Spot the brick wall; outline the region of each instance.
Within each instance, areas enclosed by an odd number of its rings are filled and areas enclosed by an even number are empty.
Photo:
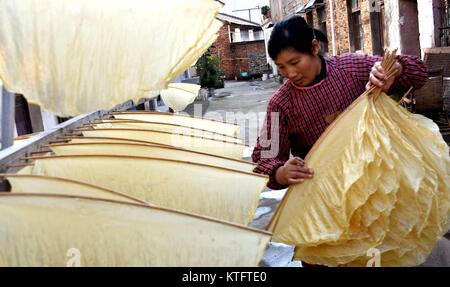
[[[336,43],[335,45],[337,54],[341,54],[345,53],[350,52],[350,44],[349,31],[348,16],[347,3],[343,0],[339,1],[334,1],[334,21],[335,39]],[[327,6],[327,19],[331,20],[330,10]],[[329,34],[329,39],[331,39],[331,34]]]
[[[232,79],[236,77],[239,78],[241,77],[241,72],[248,72],[250,76],[254,75],[258,75],[262,74],[264,70],[267,66],[267,62],[265,48],[265,43],[263,39],[258,41],[234,43],[231,44],[231,49],[233,60],[232,62],[233,64],[230,70],[231,73],[227,73],[227,78]]]
[[[220,63],[220,68],[224,71],[227,78],[231,77],[234,71],[233,66],[231,53],[229,41],[229,35],[228,24],[224,24],[219,31],[217,39],[210,50],[214,54],[219,57]]]
[[[361,9],[361,21],[364,39],[363,50],[365,54],[373,54],[372,45],[372,36],[370,19],[369,4],[370,6],[369,1],[365,0],[367,1],[360,1]]]
[[[248,72],[248,66],[249,62],[246,42],[241,42],[237,43],[231,43],[232,58],[233,60],[232,61],[233,65],[231,71],[232,73],[228,76],[227,77],[231,79],[235,77],[241,78],[240,77],[240,73],[243,72]]]
[[[337,53],[340,54],[350,52],[350,46],[348,22],[347,5],[346,0],[336,0],[334,3],[334,17],[336,48]],[[295,10],[302,4],[306,4],[309,0],[271,0],[271,5],[277,5],[280,3],[282,8],[276,7],[276,10],[282,10],[282,16],[275,13],[272,20],[275,23],[283,19],[295,14]],[[331,22],[330,5],[329,1],[326,1],[327,31],[327,35],[329,42],[329,50],[332,54],[332,47]],[[313,13],[314,27],[319,30],[317,10],[314,9]],[[306,18],[306,14],[301,14],[301,16]]]
[[[346,0],[333,0],[334,8],[334,19],[335,41],[336,53],[341,54],[351,52],[349,25],[347,2]],[[363,52],[367,54],[372,54],[373,50],[372,45],[372,38],[369,8],[369,0],[360,0],[361,21],[363,36]],[[306,4],[309,0],[271,0],[271,5],[276,5],[275,17],[271,20],[275,23],[284,18],[294,15],[297,8],[302,4]],[[329,42],[329,53],[332,54],[332,46],[330,1],[326,1],[327,29],[327,35]],[[314,9],[313,15],[314,19],[314,28],[319,29],[317,10]],[[282,10],[282,17],[278,15]],[[300,15],[306,18],[306,14],[302,14]],[[281,7],[277,6],[281,3]]]
[[[313,24],[314,22],[313,26],[317,29],[321,28],[320,27],[319,18],[319,16],[316,9],[314,9],[313,12]]]
[[[211,49],[212,53],[218,56],[221,68],[224,72],[227,79],[241,78],[241,72],[247,72],[251,75],[257,75],[261,74],[263,69],[267,67],[267,62],[265,48],[265,44],[264,40],[260,40],[247,42],[230,43],[229,36],[228,24],[226,24],[220,29],[218,38]],[[235,28],[239,28],[243,30],[251,29],[248,27],[230,24],[230,30],[233,32]]]
[[[334,23],[336,47],[337,54],[341,54],[351,52],[350,33],[347,1],[342,0],[340,1],[334,1]],[[367,54],[372,54],[372,36],[370,20],[369,5],[369,1],[360,1],[361,26],[363,37],[363,52]],[[328,1],[327,6],[327,23],[331,23],[330,5]],[[331,26],[328,30],[329,46],[329,50],[332,51],[331,40]]]
[[[268,72],[267,69],[268,69],[266,53],[265,48],[265,42],[263,41],[254,41],[256,42],[249,43],[247,46],[248,55],[249,59],[249,71],[250,75],[258,75],[258,76]]]

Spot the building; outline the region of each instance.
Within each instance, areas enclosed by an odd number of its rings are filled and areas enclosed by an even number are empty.
[[[382,54],[384,47],[391,50],[398,49],[400,53],[424,56],[425,49],[450,45],[450,23],[449,0],[338,0],[271,0],[272,20],[275,23],[287,17],[297,14],[301,15],[310,23],[327,34],[330,44],[323,49],[330,54],[340,54],[348,52],[357,52],[369,54]]]
[[[349,52],[382,55],[385,48],[391,50],[398,49],[398,53],[416,55],[422,58],[427,65],[430,72],[430,79],[424,88],[414,94],[417,105],[416,106],[418,113],[427,106],[434,107],[434,112],[446,111],[448,119],[450,118],[450,0],[271,0],[271,9],[272,23],[274,24],[292,15],[301,15],[317,29],[321,30],[328,36],[329,45],[322,45],[322,51],[326,54],[337,55]]]
[[[333,0],[271,0],[273,6],[272,13],[272,20],[275,23],[287,17],[297,14],[302,16],[317,29],[321,30],[328,36],[329,42],[329,46],[323,45],[322,47],[323,53],[336,54],[340,54],[348,52],[355,52],[371,54],[381,54],[385,45],[384,38],[384,14],[383,6],[377,6],[377,10],[372,8],[372,4],[377,2],[369,0]]]
[[[214,44],[210,51],[219,58],[221,68],[224,72],[227,79],[239,79],[251,77],[258,77],[267,72],[266,50],[263,30],[261,25],[250,21],[227,14],[221,13],[217,17],[225,23],[220,30],[218,38]]]

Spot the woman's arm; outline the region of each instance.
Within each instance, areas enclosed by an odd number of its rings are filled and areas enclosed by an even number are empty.
[[[402,95],[408,91],[412,85],[413,89],[419,89],[424,85],[428,78],[428,74],[426,66],[417,56],[409,55],[398,55],[396,65],[399,71],[400,72],[390,79],[384,79],[384,71],[380,70],[382,57],[378,56],[372,56],[355,54],[345,54],[338,57],[339,61],[339,68],[343,69],[351,74],[362,86],[367,88],[372,84],[380,86],[390,94],[397,93]],[[379,81],[385,81],[380,84]]]
[[[266,117],[263,128],[259,137],[252,155],[252,160],[258,164],[254,171],[255,172],[269,175],[269,181],[267,186],[272,189],[280,189],[287,188],[289,184],[301,183],[307,178],[312,178],[313,174],[311,170],[306,165],[303,160],[297,157],[289,159],[291,142],[290,142],[288,129],[284,120],[283,112],[278,107],[275,96],[268,105]]]
[[[254,170],[254,172],[268,175],[269,179],[267,186],[272,189],[282,189],[288,187],[278,183],[275,178],[276,172],[279,167],[284,165],[289,158],[289,154],[290,150],[289,145],[289,139],[287,127],[284,125],[282,116],[275,99],[277,95],[275,95],[268,104],[265,121],[260,135],[257,140],[252,156],[253,162],[257,163],[257,167]]]

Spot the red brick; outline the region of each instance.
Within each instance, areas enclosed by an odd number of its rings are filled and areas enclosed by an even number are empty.
[[[266,62],[265,51],[265,44],[264,40],[252,41],[248,42],[230,43],[228,25],[227,23],[220,29],[218,38],[211,49],[212,53],[218,56],[221,68],[225,73],[227,79],[241,78],[241,72],[245,71],[254,74],[259,71],[251,71],[249,64],[249,53],[253,55],[260,53],[261,55],[257,60]],[[230,24],[230,30],[234,31],[235,28],[239,28],[242,30],[254,29],[254,27],[248,27]]]

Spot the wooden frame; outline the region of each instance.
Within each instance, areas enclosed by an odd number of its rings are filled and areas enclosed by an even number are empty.
[[[23,143],[11,147],[6,150],[0,151],[0,172],[6,173],[7,171],[14,172],[18,170],[14,165],[20,163],[20,158],[29,156],[33,152],[39,150],[41,146],[45,145],[52,141],[54,141],[65,133],[79,127],[83,124],[105,116],[116,110],[127,109],[132,106],[132,101],[129,101],[117,106],[111,111],[99,111],[86,115],[81,115],[59,125],[51,130],[45,131],[23,141]]]

